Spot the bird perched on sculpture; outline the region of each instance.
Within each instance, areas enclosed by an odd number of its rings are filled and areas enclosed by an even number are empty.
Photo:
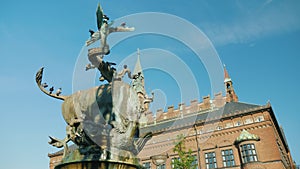
[[[122,22],[120,26],[125,27],[126,27],[126,22],[123,22],[123,24]]]
[[[92,35],[96,32],[91,29],[89,29],[90,37],[92,37]]]
[[[62,88],[60,88],[56,91],[56,95],[59,96],[62,92]]]
[[[40,85],[44,88],[47,88],[48,86],[48,84],[46,83],[44,83]]]
[[[54,86],[52,86],[49,90],[49,92],[51,95],[54,90]]]

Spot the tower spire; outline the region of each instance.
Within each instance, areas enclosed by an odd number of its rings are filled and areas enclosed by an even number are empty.
[[[144,111],[148,111],[149,109],[149,105],[152,101],[153,103],[154,93],[152,93],[152,97],[148,97],[146,93],[145,87],[143,70],[141,65],[140,58],[140,51],[138,47],[137,52],[137,59],[136,64],[134,69],[133,74],[132,86],[136,93],[137,93],[140,103],[141,106],[142,104],[142,108]],[[146,124],[147,122],[147,118],[146,120],[145,114],[143,114],[144,118],[146,121],[141,120],[140,123],[142,124]]]
[[[224,83],[226,91],[226,102],[238,102],[238,97],[235,92],[233,87],[233,83],[230,77],[225,65],[224,66]]]
[[[134,70],[133,75],[135,75],[139,73],[139,71],[144,78],[142,67],[140,61],[140,51],[138,47],[137,52],[137,59]]]
[[[143,97],[145,96],[144,80],[144,76],[142,68],[140,61],[140,51],[138,47],[137,52],[137,59],[133,73],[133,79],[132,84],[137,93]]]
[[[231,81],[231,79],[226,68],[226,66],[224,63],[224,83],[227,81]]]

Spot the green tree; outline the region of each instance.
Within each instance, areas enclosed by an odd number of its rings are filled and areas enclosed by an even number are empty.
[[[175,147],[173,148],[173,152],[178,154],[178,158],[174,158],[172,161],[172,165],[174,169],[196,169],[197,167],[196,163],[194,163],[195,159],[195,156],[192,155],[192,151],[190,148],[187,152],[184,143],[184,137],[183,135],[179,135],[178,137],[177,135],[177,140],[175,143]]]

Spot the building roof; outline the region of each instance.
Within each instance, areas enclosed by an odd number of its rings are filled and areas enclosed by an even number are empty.
[[[250,104],[238,102],[227,102],[223,107],[210,110],[200,111],[192,114],[188,114],[183,117],[184,118],[179,117],[164,121],[154,124],[143,127],[140,130],[141,133],[146,133],[150,132],[155,133],[167,130],[170,130],[182,127],[187,126],[187,127],[195,124],[207,121],[217,120],[223,118],[241,114],[260,109],[264,108],[265,106]]]
[[[239,102],[227,102],[224,106],[220,108],[216,108],[209,110],[200,111],[193,113],[184,115],[183,118],[179,117],[168,120],[157,122],[156,124],[152,124],[147,126],[141,127],[140,132],[141,135],[150,132],[154,133],[158,133],[166,131],[170,131],[174,135],[178,128],[189,128],[196,124],[206,123],[205,122],[223,119],[250,113],[257,111],[261,111],[267,109],[270,113],[276,127],[279,135],[283,141],[285,149],[289,152],[289,149],[283,132],[278,124],[272,109],[272,108],[269,102],[267,105],[258,105]],[[63,154],[63,150],[50,154],[47,155],[51,158],[52,157],[58,156]],[[70,152],[77,148],[77,145],[72,145],[68,147]],[[239,136],[242,138],[248,138],[246,131]],[[170,135],[165,135],[168,136]]]
[[[260,139],[259,136],[258,136],[254,134],[249,133],[249,132],[244,129],[243,130],[240,135],[236,138],[235,143],[237,144],[241,142],[250,140],[254,140],[258,141]]]

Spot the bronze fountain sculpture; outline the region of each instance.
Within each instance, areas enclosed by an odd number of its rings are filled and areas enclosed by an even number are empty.
[[[66,131],[66,136],[63,140],[54,137],[50,137],[49,144],[59,148],[64,147],[63,160],[55,169],[84,168],[84,169],[113,168],[140,168],[136,156],[148,140],[153,136],[150,132],[142,136],[139,135],[139,121],[141,114],[147,112],[149,103],[153,101],[153,95],[150,99],[141,88],[144,88],[142,72],[132,75],[126,64],[123,70],[119,72],[114,68],[112,63],[103,61],[104,56],[110,53],[109,45],[107,43],[107,37],[110,33],[115,32],[134,31],[134,28],[130,28],[123,24],[118,27],[112,27],[113,23],[108,23],[108,18],[104,13],[99,3],[96,14],[98,30],[95,32],[91,31],[91,37],[85,44],[89,46],[100,39],[100,47],[96,48],[92,48],[88,50],[88,58],[91,63],[86,66],[86,70],[97,68],[101,74],[100,81],[106,80],[108,83],[82,91],[78,91],[71,95],[67,96],[61,95],[61,89],[57,92],[53,94],[53,86],[51,91],[46,90],[46,83],[42,83],[43,72],[44,68],[41,68],[36,74],[36,82],[41,91],[47,95],[64,101],[62,105],[62,111],[63,117],[67,124]],[[71,141],[79,147],[70,153],[67,143]],[[126,73],[132,81],[132,86],[121,80]]]

